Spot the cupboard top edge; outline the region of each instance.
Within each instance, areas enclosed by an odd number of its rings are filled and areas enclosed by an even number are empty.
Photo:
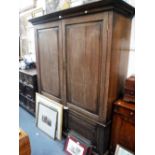
[[[83,5],[67,9],[55,12],[42,16],[28,20],[34,25],[36,25],[53,21],[60,20],[73,17],[82,16],[89,14],[98,13],[100,12],[111,11],[117,12],[129,18],[131,18],[134,16],[135,12],[135,8],[130,5],[127,3],[121,0],[103,0],[99,1]]]

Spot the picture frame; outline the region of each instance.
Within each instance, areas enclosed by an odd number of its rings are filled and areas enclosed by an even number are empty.
[[[57,10],[58,8],[58,10],[62,10],[70,8],[70,2],[71,4],[70,0],[63,0],[59,1],[59,2]]]
[[[61,141],[62,139],[62,131],[63,115],[63,105],[55,101],[50,99],[47,97],[45,97],[45,96],[38,93],[36,93],[36,110],[35,108],[36,112],[36,117],[38,117],[38,112],[39,104],[40,102],[47,106],[56,110],[57,112],[57,122],[56,127],[57,125],[56,132],[56,136],[55,138]]]
[[[115,154],[113,155],[135,155],[133,153],[121,146],[122,145],[117,144],[116,147]]]
[[[34,18],[39,17],[44,15],[44,11],[43,8],[38,8],[32,11],[32,17]]]
[[[60,0],[45,0],[46,11],[46,15],[47,14],[54,12],[58,10],[58,6],[60,2]]]
[[[86,155],[87,151],[87,147],[83,144],[82,144],[74,137],[70,135],[67,137],[67,139],[65,143],[65,149],[64,147],[65,152],[69,155]]]
[[[77,0],[79,1],[75,0],[71,0],[70,8],[71,6],[71,8],[74,7],[79,6],[83,4],[83,0]]]
[[[55,139],[56,134],[57,120],[57,111],[54,109],[43,104],[44,103],[39,102],[38,109],[37,125],[37,127],[47,134],[49,136],[54,139]]]

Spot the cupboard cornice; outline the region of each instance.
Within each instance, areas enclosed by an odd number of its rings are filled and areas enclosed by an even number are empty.
[[[102,0],[100,1],[91,3],[75,7],[59,11],[48,14],[40,17],[34,18],[30,20],[29,21],[34,25],[45,23],[52,21],[54,21],[69,18],[73,17],[82,16],[84,15],[97,13],[107,11],[113,11],[121,14],[128,17],[132,18],[134,16],[135,12],[135,8],[125,2],[121,0]]]

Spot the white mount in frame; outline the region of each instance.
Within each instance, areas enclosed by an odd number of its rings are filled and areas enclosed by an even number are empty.
[[[38,105],[40,102],[47,106],[53,108],[51,109],[55,109],[58,113],[57,119],[57,123],[56,138],[59,140],[63,139],[62,138],[62,131],[63,115],[63,105],[62,105],[59,103],[44,96],[38,93],[36,93],[36,117],[38,117]]]
[[[54,109],[43,104],[44,103],[39,102],[38,109],[37,125],[37,127],[40,129],[54,139],[55,139],[56,134],[57,120],[57,116],[58,112]]]

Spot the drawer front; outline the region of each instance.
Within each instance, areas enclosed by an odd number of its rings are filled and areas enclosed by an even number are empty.
[[[20,73],[19,74],[19,78],[20,82],[25,83],[27,85],[31,85],[32,88],[35,84],[36,80],[36,76],[31,76],[26,74]]]
[[[26,103],[26,98],[24,96],[20,95],[19,96],[20,103],[21,101],[23,105],[24,104],[26,106],[27,106]]]
[[[68,121],[68,125],[69,129],[75,130],[77,132],[83,136],[88,139],[94,144],[96,144],[96,135],[97,137],[96,133],[97,135],[96,130],[96,125],[89,122],[81,116],[78,115],[73,112],[70,111],[69,114]]]
[[[27,99],[27,104],[29,108],[29,110],[33,113],[35,113],[35,103],[28,100]]]
[[[133,90],[125,89],[125,95],[129,96],[133,96],[134,98],[135,94],[135,90]]]
[[[25,82],[26,78],[26,75],[20,72],[19,75],[19,79],[21,82]]]
[[[115,113],[119,114],[123,116],[123,120],[124,119],[127,121],[131,121],[129,122],[135,123],[135,112],[131,110],[117,106],[115,106],[114,109],[114,113]]]
[[[92,119],[89,119],[83,115],[80,114],[75,112],[70,109],[68,113],[68,120],[67,118],[68,124],[68,129],[74,130],[76,132],[87,139],[91,142],[93,146],[93,150],[98,152],[99,154],[103,154],[103,152],[104,152],[108,149],[109,145],[109,139],[110,129],[110,125],[108,124],[99,124]]]
[[[33,100],[35,100],[35,91],[32,89],[26,86],[25,89],[25,95],[29,98]]]
[[[23,84],[19,83],[19,92],[23,94],[25,94],[25,90],[26,88]]]
[[[33,78],[31,76],[25,75],[25,82],[29,85],[33,85]]]
[[[20,71],[19,73],[19,80],[22,81],[23,79],[23,75]]]

